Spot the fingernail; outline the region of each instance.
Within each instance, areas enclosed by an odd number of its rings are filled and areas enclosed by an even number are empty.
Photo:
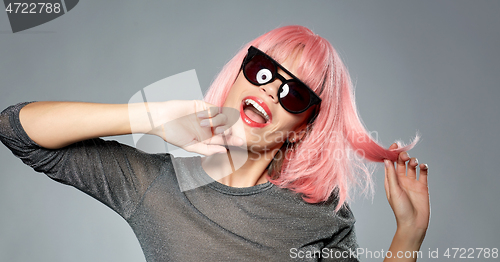
[[[209,120],[207,119],[203,119],[205,120],[200,121],[200,126],[204,127],[208,127],[210,124]]]
[[[410,156],[406,151],[405,153],[408,158],[410,158]]]
[[[208,116],[206,111],[202,111],[197,113],[197,117],[207,117]]]
[[[219,134],[224,132],[225,131],[223,127],[217,127],[214,132],[215,134]]]
[[[418,163],[419,163],[417,158],[415,158],[415,164],[418,165]]]
[[[226,153],[227,151],[227,149],[225,148],[222,149],[217,151],[216,153]]]
[[[426,164],[424,164],[424,169],[428,169],[428,165]]]
[[[390,161],[386,159],[384,161],[385,165],[387,168],[390,167]]]

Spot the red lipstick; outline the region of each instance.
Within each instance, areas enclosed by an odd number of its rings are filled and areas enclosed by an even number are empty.
[[[242,101],[240,107],[240,115],[243,121],[244,122],[251,127],[261,128],[265,126],[266,126],[272,122],[272,114],[268,107],[264,102],[263,100],[257,97],[253,96],[246,96]],[[245,101],[248,99],[252,100],[255,102],[265,111],[269,118],[269,120],[265,123],[260,123],[256,122],[251,119],[245,114],[244,109]]]

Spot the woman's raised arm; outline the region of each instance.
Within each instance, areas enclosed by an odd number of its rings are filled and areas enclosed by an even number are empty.
[[[74,143],[92,138],[137,133],[146,133],[159,136],[168,142],[184,148],[189,151],[207,155],[220,152],[225,152],[224,141],[221,137],[213,134],[226,129],[236,122],[238,114],[233,113],[231,109],[226,108],[224,113],[219,113],[219,108],[202,101],[192,100],[185,101],[177,100],[162,102],[127,104],[105,104],[78,102],[34,102],[23,107],[20,112],[20,121],[23,128],[30,138],[39,145],[49,149],[57,149]],[[243,144],[243,140],[228,135],[225,142],[238,146]]]
[[[35,102],[27,105],[20,110],[20,120],[23,127],[30,138],[41,146],[51,149],[57,149],[79,141],[99,137],[128,134],[131,133],[130,121],[134,121],[136,127],[143,125],[144,129],[139,131],[147,132],[151,130],[151,125],[147,118],[138,114],[134,114],[133,110],[139,111],[145,105],[139,104],[132,105],[122,104],[105,104],[78,102]],[[129,120],[129,107],[131,111]],[[132,116],[137,117],[132,120]]]

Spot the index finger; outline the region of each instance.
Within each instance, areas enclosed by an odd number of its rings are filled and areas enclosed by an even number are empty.
[[[406,176],[406,162],[411,159],[410,158],[409,154],[405,151],[400,153],[397,160],[397,174],[401,176]]]
[[[401,189],[399,186],[398,180],[393,162],[385,158],[384,163],[388,180],[390,194],[391,196],[395,195],[399,195],[399,193]]]

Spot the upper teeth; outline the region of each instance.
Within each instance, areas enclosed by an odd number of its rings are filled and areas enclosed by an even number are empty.
[[[265,118],[267,122],[269,119],[269,117],[267,113],[258,103],[251,99],[247,99],[244,101],[246,105],[252,104],[251,105],[255,107]]]

